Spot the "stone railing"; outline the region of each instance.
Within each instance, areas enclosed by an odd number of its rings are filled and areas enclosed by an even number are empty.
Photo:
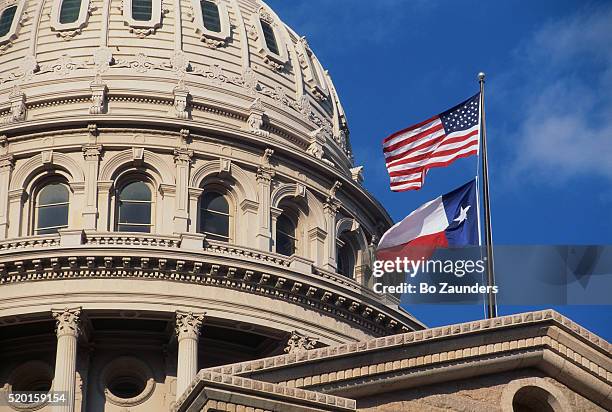
[[[126,234],[115,232],[101,233],[87,233],[84,237],[84,245],[101,246],[130,246],[149,247],[172,248],[176,249],[180,247],[181,237],[177,236],[165,236],[146,234],[133,234],[135,233]]]
[[[42,248],[58,246],[60,245],[60,239],[59,235],[41,235],[39,236],[35,236],[23,238],[10,239],[2,241],[0,241],[0,253],[5,252],[12,252],[20,250]]]
[[[210,252],[221,255],[226,255],[228,256],[242,258],[279,265],[285,267],[290,267],[291,263],[290,259],[289,259],[284,256],[274,253],[266,252],[242,246],[231,244],[225,242],[210,240],[206,240],[205,245],[203,250],[206,252]]]

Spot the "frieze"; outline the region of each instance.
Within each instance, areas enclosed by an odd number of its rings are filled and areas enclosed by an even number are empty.
[[[184,282],[241,290],[247,293],[269,296],[320,311],[355,324],[377,335],[386,335],[397,332],[404,325],[386,315],[382,314],[372,307],[375,316],[364,318],[361,313],[350,310],[352,299],[324,289],[318,285],[314,288],[304,279],[298,282],[287,277],[244,269],[238,266],[210,264],[205,261],[171,258],[153,258],[137,256],[126,256],[126,249],[122,249],[122,256],[100,255],[92,251],[86,256],[65,256],[48,259],[25,259],[0,264],[0,285],[22,282],[94,278],[98,279],[129,278],[151,279]],[[383,315],[384,322],[378,321],[379,315]],[[365,305],[361,298],[359,305]],[[126,239],[128,244],[134,239]],[[116,243],[120,246],[126,243]]]

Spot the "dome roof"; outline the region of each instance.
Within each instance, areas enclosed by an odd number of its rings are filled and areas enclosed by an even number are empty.
[[[100,122],[167,122],[248,132],[253,138],[309,153],[314,160],[333,165],[348,176],[352,163],[345,117],[331,80],[305,40],[284,24],[264,2],[253,0],[80,0],[80,9],[64,7],[62,2],[3,0],[0,13],[14,14],[10,27],[0,28],[0,111],[5,129],[15,130],[20,123],[32,128],[39,124],[91,121]]]

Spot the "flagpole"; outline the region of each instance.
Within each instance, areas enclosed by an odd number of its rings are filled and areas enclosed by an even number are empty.
[[[484,93],[485,73],[481,72],[478,75],[480,87],[480,115],[481,129],[480,127],[482,150],[483,194],[483,201],[485,220],[485,238],[487,253],[487,280],[490,287],[495,285],[493,248],[491,224],[490,199],[489,188],[487,152],[486,129],[485,104]],[[487,318],[493,318],[497,316],[497,311],[496,296],[491,290],[487,297]]]

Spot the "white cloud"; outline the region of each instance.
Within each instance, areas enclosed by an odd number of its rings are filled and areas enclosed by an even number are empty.
[[[574,177],[594,174],[612,179],[612,46],[612,7],[585,10],[570,18],[544,25],[516,54],[522,71],[509,75],[513,83],[521,85],[516,92],[508,92],[508,99],[515,99],[504,104],[515,104],[519,109],[518,116],[521,120],[511,140],[515,149],[515,177],[538,178],[553,183],[563,183]]]

